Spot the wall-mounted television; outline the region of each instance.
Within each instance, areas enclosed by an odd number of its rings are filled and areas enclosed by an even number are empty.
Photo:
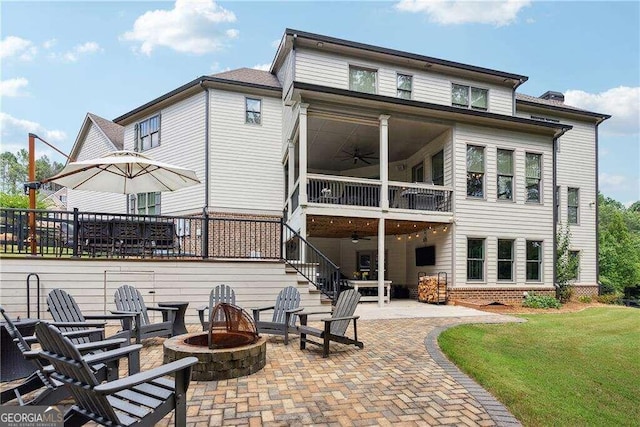
[[[436,264],[436,255],[435,246],[427,246],[425,247],[419,247],[415,249],[416,261],[416,266],[431,266]]]

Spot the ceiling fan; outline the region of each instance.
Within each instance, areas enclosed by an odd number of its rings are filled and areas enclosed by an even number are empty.
[[[351,236],[351,241],[354,243],[358,243],[359,240],[372,240],[369,238],[365,237],[361,237],[354,231]]]
[[[358,147],[354,147],[352,152],[345,150],[340,151],[348,156],[344,156],[340,160],[344,161],[347,160],[353,160],[353,164],[357,164],[358,160],[366,164],[373,164],[368,160],[375,160],[380,159],[376,156],[372,155],[376,153],[374,151],[366,152],[361,152]]]

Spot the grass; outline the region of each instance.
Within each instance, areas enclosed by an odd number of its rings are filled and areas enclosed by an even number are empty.
[[[465,325],[446,330],[439,338],[439,345],[452,361],[500,400],[526,426],[638,426],[640,415],[640,310],[620,307],[604,307],[563,314],[543,314],[521,315],[529,321],[522,324],[485,325]]]

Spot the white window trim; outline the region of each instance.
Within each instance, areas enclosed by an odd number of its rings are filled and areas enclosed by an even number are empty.
[[[367,92],[362,92],[351,89],[351,68],[355,68],[367,71],[371,71],[376,74],[375,89],[374,94],[379,94],[379,69],[373,67],[369,65],[362,65],[355,63],[348,63],[348,86],[349,90],[356,92],[363,93],[369,93]]]
[[[489,112],[491,107],[490,102],[490,88],[486,87],[472,85],[472,84],[455,81],[451,81],[449,98],[452,106],[459,108],[464,108],[479,111]],[[471,107],[471,88],[486,90],[487,94],[487,108],[485,109],[475,108]],[[464,86],[468,87],[468,96],[469,102],[467,106],[458,105],[453,103],[453,85]]]

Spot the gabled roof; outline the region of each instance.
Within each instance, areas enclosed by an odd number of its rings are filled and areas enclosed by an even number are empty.
[[[609,115],[590,111],[571,106],[557,100],[544,99],[520,93],[516,93],[516,102],[517,104],[533,106],[543,108],[547,108],[552,110],[582,115],[599,118],[606,120],[612,116]]]
[[[506,79],[516,82],[515,87],[527,81],[528,77],[523,75],[466,64],[398,50],[376,46],[333,37],[287,28],[285,31],[285,37],[291,37],[300,39],[306,39],[319,44],[327,44],[378,54],[387,55],[401,59],[417,61],[429,67],[435,65],[439,67],[448,69],[481,74],[497,78]],[[282,45],[277,52],[272,65],[272,70],[280,60],[286,49],[282,49]]]
[[[109,120],[103,118],[92,113],[88,113],[88,115],[96,125],[112,143],[118,150],[123,150],[124,146],[124,127],[117,124]]]
[[[218,79],[239,82],[271,87],[278,89],[282,87],[276,76],[267,71],[259,70],[246,67],[223,72],[211,75],[211,77]]]
[[[124,127],[113,122],[91,113],[87,113],[70,153],[69,161],[74,161],[82,146],[84,139],[92,124],[96,126],[99,131],[104,135],[107,140],[113,147],[113,151],[122,150],[124,146]]]

